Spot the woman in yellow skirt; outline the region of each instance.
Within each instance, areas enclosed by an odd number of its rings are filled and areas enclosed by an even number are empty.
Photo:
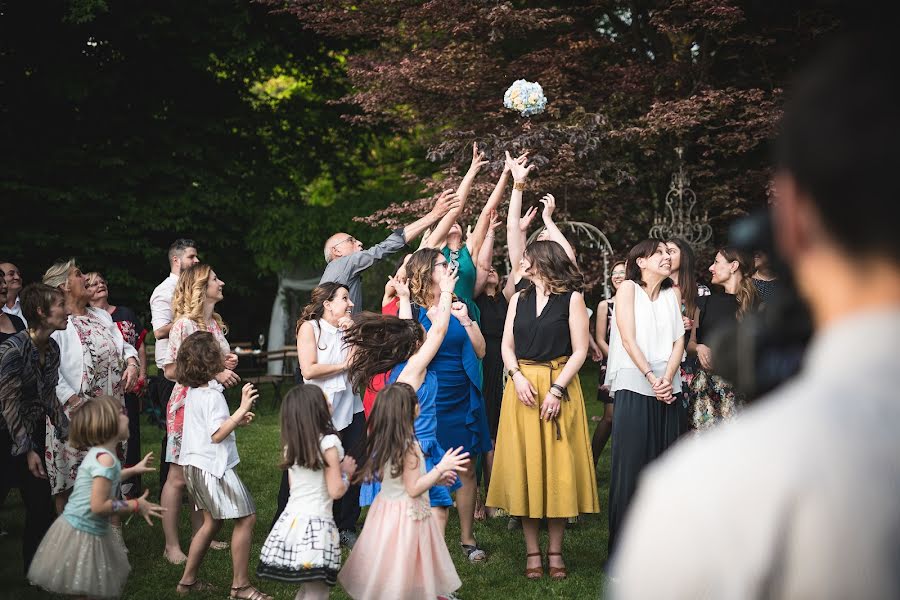
[[[578,372],[585,360],[589,344],[588,316],[582,292],[584,278],[557,242],[537,240],[526,248],[519,267],[533,285],[511,297],[502,342],[502,357],[509,376],[503,396],[492,478],[487,500],[487,506],[502,508],[512,515],[521,517],[526,546],[526,577],[534,580],[543,576],[538,530],[540,518],[547,518],[549,532],[548,563],[551,579],[563,579],[568,575],[561,555],[566,519],[581,513],[599,513],[599,502],[584,403]]]

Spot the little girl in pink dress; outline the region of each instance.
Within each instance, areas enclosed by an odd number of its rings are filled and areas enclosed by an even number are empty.
[[[355,599],[386,598],[415,600],[449,595],[459,588],[461,584],[440,529],[431,512],[428,491],[433,485],[455,481],[457,471],[464,471],[470,459],[460,448],[449,450],[435,467],[426,473],[425,461],[414,434],[414,423],[418,410],[416,393],[407,383],[397,383],[387,386],[378,393],[371,416],[366,456],[372,457],[359,475],[360,479],[376,476],[381,478],[381,490],[370,507],[362,532],[337,579],[349,595]]]

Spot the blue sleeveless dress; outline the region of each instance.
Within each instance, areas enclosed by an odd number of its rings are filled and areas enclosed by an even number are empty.
[[[437,424],[436,405],[435,401],[438,393],[438,379],[436,374],[428,368],[423,383],[417,391],[420,412],[415,422],[415,434],[418,440],[424,456],[426,472],[433,468],[443,457],[445,450],[438,441],[436,436]],[[453,502],[450,493],[461,487],[461,483],[458,479],[455,484],[450,487],[439,485],[433,486],[429,492],[430,506],[447,507],[452,506]],[[360,494],[360,506],[366,506],[371,505],[381,488],[381,484],[378,480],[362,484]],[[391,370],[387,383],[391,384],[396,382],[407,363],[403,361]]]
[[[481,391],[482,383],[481,361],[477,357],[466,330],[455,316],[451,315],[448,331],[436,355],[428,367],[429,372],[434,372],[437,377],[439,384],[436,400],[437,418],[437,439],[444,448],[448,449],[462,446],[471,456],[473,463],[477,455],[492,451],[492,444],[483,396]],[[432,324],[425,309],[419,307],[418,320],[428,331]]]

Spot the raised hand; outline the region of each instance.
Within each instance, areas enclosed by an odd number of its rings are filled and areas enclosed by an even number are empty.
[[[467,305],[464,302],[458,301],[451,303],[451,315],[455,316],[462,324],[466,325],[471,319],[469,318]]]
[[[469,462],[469,452],[462,452],[464,447],[457,447],[446,451],[442,459],[434,468],[442,475],[448,471],[464,472],[468,471],[466,467]]]
[[[537,207],[531,206],[520,219],[519,225],[520,229],[523,233],[527,231],[535,217],[537,213]]]
[[[556,207],[554,195],[548,193],[539,200],[543,204],[542,219],[545,224],[552,223],[552,215]]]
[[[145,455],[143,459],[132,467],[132,470],[137,474],[142,474],[152,472],[157,470],[151,466],[153,459],[153,452],[150,452]]]
[[[442,217],[452,210],[458,208],[460,204],[460,199],[455,190],[449,189],[443,191],[439,196],[435,203],[434,207],[431,212],[432,215],[437,218]],[[425,233],[425,239],[427,239],[429,231]]]
[[[242,392],[240,408],[247,412],[250,412],[259,396],[258,392],[252,383],[247,383],[242,387]]]
[[[490,212],[490,218],[489,231],[492,232],[504,222],[500,217],[496,209],[492,209]]]
[[[446,268],[439,282],[440,292],[453,292],[458,278],[458,267],[455,266]]]
[[[149,489],[145,489],[144,493],[140,498],[136,499],[138,506],[138,511],[145,520],[150,526],[154,526],[151,520],[151,517],[160,518],[162,517],[162,513],[168,510],[157,504],[147,501],[147,498],[149,494]]]
[[[409,288],[407,283],[405,279],[402,279],[396,275],[387,278],[389,279],[389,284],[394,290],[397,296],[401,298],[409,298],[410,294]]]
[[[473,142],[472,154],[472,158],[469,170],[478,170],[484,165],[488,162],[485,158],[484,152],[478,150],[477,142]]]
[[[517,159],[513,159],[507,150],[505,154],[506,158],[506,164],[509,168],[515,182],[520,183],[525,181],[530,173],[533,169],[535,165],[531,164],[526,166],[526,162],[524,159],[520,164]]]

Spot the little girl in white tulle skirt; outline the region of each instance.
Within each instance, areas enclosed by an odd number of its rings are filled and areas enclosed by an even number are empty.
[[[35,585],[57,594],[98,598],[120,598],[130,571],[126,548],[120,538],[111,534],[110,516],[140,513],[150,524],[150,516],[160,518],[163,508],[146,500],[149,490],[137,499],[123,500],[118,492],[121,480],[153,471],[149,466],[153,455],[149,452],[139,464],[123,470],[116,454],[116,446],[129,436],[128,417],[120,401],[109,396],[101,396],[78,408],[72,417],[68,443],[78,449],[89,449],[77,472],[74,488],[62,514],[47,531],[29,568],[28,579]]]
[[[356,469],[354,457],[344,455],[344,450],[332,421],[328,403],[321,388],[313,384],[301,384],[289,391],[282,402],[281,417],[281,439],[284,451],[281,467],[287,470],[290,492],[288,503],[265,540],[257,569],[257,576],[300,585],[296,599],[323,600],[328,598],[330,587],[336,584],[341,558],[339,532],[332,514],[333,501],[344,496]]]
[[[414,434],[414,422],[418,413],[417,396],[412,387],[404,383],[395,383],[384,388],[378,393],[370,418],[366,454],[368,461],[357,475],[358,480],[374,477],[380,478],[383,486],[370,508],[361,534],[337,579],[352,598],[362,600],[377,598],[413,600],[451,595],[461,584],[440,529],[432,515],[428,494],[429,488],[440,483],[449,484],[456,480],[456,472],[465,471],[469,461],[468,455],[459,448],[449,450],[435,467],[426,473],[424,458]]]

